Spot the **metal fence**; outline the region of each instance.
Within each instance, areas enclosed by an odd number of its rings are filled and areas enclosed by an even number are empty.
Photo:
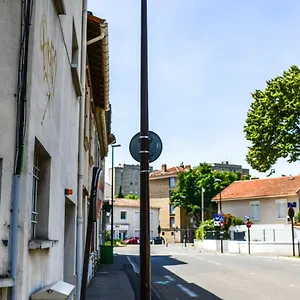
[[[291,228],[275,228],[277,229],[272,228],[260,229],[250,228],[250,241],[257,242],[291,242],[292,236]],[[211,231],[207,231],[205,235],[205,240],[220,240],[221,238],[230,240],[239,241],[248,241],[248,230],[232,231],[224,231],[224,234],[222,235],[219,230],[213,230]],[[295,242],[300,241],[300,232],[294,230],[295,236]]]

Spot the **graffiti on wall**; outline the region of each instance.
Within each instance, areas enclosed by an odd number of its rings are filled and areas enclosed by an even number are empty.
[[[43,125],[44,120],[50,104],[52,98],[53,98],[55,90],[55,83],[57,71],[57,53],[53,41],[49,38],[48,33],[48,26],[47,21],[45,16],[43,16],[41,24],[40,33],[40,51],[42,52],[43,68],[43,81],[46,86],[46,104],[42,118],[41,125]]]

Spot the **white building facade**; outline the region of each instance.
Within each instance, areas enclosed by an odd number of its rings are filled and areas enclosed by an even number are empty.
[[[108,95],[108,86],[98,85],[92,68],[81,68],[82,59],[81,54],[85,53],[92,61],[92,56],[103,48],[101,40],[89,51],[82,51],[82,37],[88,38],[82,30],[84,22],[89,22],[83,16],[86,11],[83,6],[86,1],[80,0],[52,0],[26,1],[13,0],[0,2],[0,34],[1,38],[0,51],[1,92],[0,99],[0,217],[1,221],[0,230],[0,299],[7,299],[7,291],[11,288],[11,300],[20,300],[27,299],[42,287],[60,280],[78,287],[78,270],[82,269],[82,261],[78,264],[78,256],[83,260],[84,246],[91,183],[92,167],[97,166],[104,169],[104,162],[111,139],[109,126],[110,122]],[[97,252],[99,244],[98,237],[102,227],[99,221],[94,224],[92,252]],[[80,108],[85,107],[84,115],[88,114],[85,125],[80,126]],[[81,148],[82,153],[81,160],[83,167],[79,175],[78,156]],[[78,194],[82,207],[82,215],[78,220]],[[102,95],[93,95],[93,88],[103,91]],[[81,257],[75,247],[78,243],[82,246]],[[20,55],[22,77],[18,74]],[[78,228],[82,229],[82,236],[79,241]],[[24,97],[22,86],[26,86],[27,90]],[[23,48],[19,44],[23,34]],[[26,31],[26,21],[31,24]],[[102,39],[107,39],[107,30]],[[99,22],[106,26],[103,20],[98,19]],[[78,182],[82,183],[79,193]],[[102,69],[103,77],[108,76]],[[28,49],[26,49],[26,39],[28,39]],[[80,134],[80,127],[85,131]],[[13,273],[16,264],[16,274]],[[26,55],[28,59],[25,66]]]
[[[140,200],[118,199],[114,199],[114,221],[113,225],[114,231],[114,238],[119,238],[122,240],[133,237],[140,237]],[[159,207],[150,206],[150,238],[158,236],[159,216]],[[111,230],[110,217],[108,214],[107,223],[107,230],[109,231]]]

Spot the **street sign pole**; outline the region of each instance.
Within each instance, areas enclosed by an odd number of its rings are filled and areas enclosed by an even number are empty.
[[[292,241],[293,253],[294,258],[295,256],[295,249],[294,234],[294,223],[293,219],[295,214],[294,210],[292,206],[290,206],[288,210],[288,214],[291,220],[292,237]]]
[[[220,225],[220,237],[221,249],[221,253],[222,253],[224,252],[223,247],[223,239],[224,229],[223,231],[224,226],[224,222],[221,222]]]
[[[141,70],[140,105],[141,109],[140,124],[140,299],[147,300],[151,300],[151,291],[150,256],[150,230],[149,217],[150,213],[149,194],[149,124],[148,101],[148,61],[147,28],[147,0],[141,0]]]
[[[250,227],[248,227],[248,252],[250,255]]]
[[[250,221],[249,222],[249,217],[247,217],[247,221],[246,224],[248,232],[248,252],[250,255],[250,240],[251,242],[250,233],[250,229],[252,225]]]
[[[223,236],[221,234],[221,253],[225,252],[223,250]]]

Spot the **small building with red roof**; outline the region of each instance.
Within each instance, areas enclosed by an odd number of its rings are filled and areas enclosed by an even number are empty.
[[[220,208],[220,200],[222,203],[222,211],[225,213],[230,213],[235,216],[245,219],[245,216],[249,216],[251,220],[253,220],[254,224],[285,224],[289,222],[289,218],[287,213],[288,205],[293,205],[295,213],[299,212],[300,194],[300,175],[295,176],[284,176],[277,178],[271,178],[248,180],[236,181],[223,190],[220,194],[216,195],[212,200],[218,202]]]

